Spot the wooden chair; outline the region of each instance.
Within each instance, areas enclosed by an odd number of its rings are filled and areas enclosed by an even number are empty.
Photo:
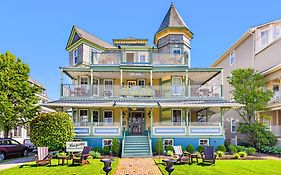
[[[190,157],[188,154],[186,157],[183,153],[181,146],[174,146],[174,150],[176,157],[177,162],[180,163],[190,163]]]
[[[218,155],[215,154],[214,147],[212,146],[206,146],[204,147],[204,151],[205,152],[201,153],[201,157],[203,162],[207,162],[211,163],[215,165],[216,156]]]
[[[50,164],[51,166],[52,155],[48,153],[48,147],[38,147],[37,150],[37,155],[35,155],[36,164],[37,166],[40,165],[44,165],[42,166]]]
[[[89,153],[91,149],[91,147],[85,146],[83,149],[83,150],[80,157],[76,156],[78,155],[73,155],[72,160],[73,160],[72,162],[73,166],[75,163],[78,163],[82,165],[90,163],[89,162],[87,159],[89,155]]]

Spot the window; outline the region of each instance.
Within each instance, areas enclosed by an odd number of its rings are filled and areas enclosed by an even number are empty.
[[[279,90],[279,85],[274,84],[272,88],[273,92],[278,92]]]
[[[108,97],[113,96],[113,80],[111,79],[107,79],[105,80],[104,81],[104,96]]]
[[[146,54],[140,54],[139,57],[139,62],[143,62],[141,63],[146,62],[147,62],[146,59]]]
[[[93,111],[93,115],[92,122],[97,123],[98,123],[99,113],[99,111]]]
[[[205,146],[209,146],[209,139],[199,139],[199,145]]]
[[[173,139],[165,139],[164,138],[163,143],[164,150],[166,150],[168,146],[174,146],[174,142]]]
[[[275,26],[273,29],[273,39],[275,39],[279,37],[281,33],[280,28],[280,26]]]
[[[112,146],[112,139],[103,139],[102,142],[102,147],[104,148],[105,147]]]
[[[99,94],[99,79],[95,78],[93,78],[93,87],[92,85],[93,89],[93,95],[98,96]]]
[[[79,64],[78,63],[78,49],[74,49],[76,50],[73,50],[73,65]]]
[[[172,110],[172,116],[173,114],[172,119],[173,125],[181,125],[182,119],[182,110]]]
[[[134,62],[134,53],[126,53],[126,62]]]
[[[138,82],[138,86],[144,87],[145,85],[145,80],[143,79],[139,79]]]
[[[104,122],[105,126],[107,124],[112,124],[113,120],[113,116],[112,111],[104,111],[104,120],[103,118]]]
[[[15,127],[13,131],[13,136],[16,137],[21,137],[21,133],[22,129],[21,127]]]
[[[181,48],[173,48],[172,50],[173,54],[180,54],[181,52]]]
[[[230,61],[230,65],[232,65],[235,61],[235,51],[232,51],[230,54],[230,59],[229,57]]]
[[[82,125],[87,123],[88,121],[88,110],[82,109],[78,112],[80,112],[79,118]]]
[[[269,40],[269,33],[267,29],[262,31],[261,32],[261,46],[266,46],[264,45],[268,44]]]
[[[88,84],[88,77],[81,77],[80,80],[80,84]]]
[[[182,95],[182,78],[180,77],[172,77],[172,95]]]
[[[231,133],[236,133],[236,120],[235,119],[231,119]]]

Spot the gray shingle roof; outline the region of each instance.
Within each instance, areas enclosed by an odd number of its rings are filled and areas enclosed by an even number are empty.
[[[74,26],[74,27],[76,31],[79,36],[80,37],[85,39],[98,45],[105,48],[115,48],[114,46],[108,43],[93,35],[83,30],[76,26]]]
[[[172,3],[168,11],[159,28],[157,32],[159,32],[169,27],[186,27],[188,29],[187,25],[185,23],[175,8],[173,4]]]

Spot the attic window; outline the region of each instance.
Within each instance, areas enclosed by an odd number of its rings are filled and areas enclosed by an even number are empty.
[[[76,50],[73,50],[73,65],[79,64],[78,63],[78,49],[74,49]]]
[[[173,54],[180,54],[181,52],[181,48],[173,48],[172,50]]]

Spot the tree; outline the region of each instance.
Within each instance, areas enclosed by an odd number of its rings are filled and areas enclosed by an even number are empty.
[[[156,141],[154,148],[154,153],[157,154],[163,154],[164,150],[163,145],[163,140],[160,138],[159,137]]]
[[[250,141],[253,146],[258,147],[262,144],[265,145],[271,145],[276,143],[276,139],[274,135],[269,131],[267,131],[265,126],[258,120],[256,114],[257,112],[266,110],[268,102],[272,97],[273,93],[269,90],[263,87],[267,87],[267,81],[261,74],[257,73],[251,68],[245,69],[237,69],[232,71],[231,74],[232,76],[228,77],[228,81],[230,85],[234,88],[233,93],[234,100],[239,103],[244,105],[243,107],[236,109],[237,112],[241,117],[244,121],[244,123],[240,123],[238,129],[241,133],[246,135]]]
[[[113,139],[112,148],[112,153],[118,157],[118,155],[120,151],[120,143],[119,139],[115,138]]]
[[[63,112],[52,112],[50,113],[43,113],[39,115],[32,120],[30,124],[30,138],[33,144],[38,147],[45,147],[45,146],[52,150],[56,150],[61,149],[65,147],[67,141],[71,141],[73,140],[75,135],[74,133],[74,129],[72,121],[69,115]]]
[[[28,126],[29,121],[37,114],[39,106],[37,105],[39,98],[35,95],[40,92],[40,88],[32,85],[28,82],[30,70],[27,64],[23,63],[20,58],[16,58],[16,56],[8,52],[4,54],[0,54],[0,122],[0,130],[4,131],[4,137],[8,137],[9,131],[15,127],[20,126]]]

